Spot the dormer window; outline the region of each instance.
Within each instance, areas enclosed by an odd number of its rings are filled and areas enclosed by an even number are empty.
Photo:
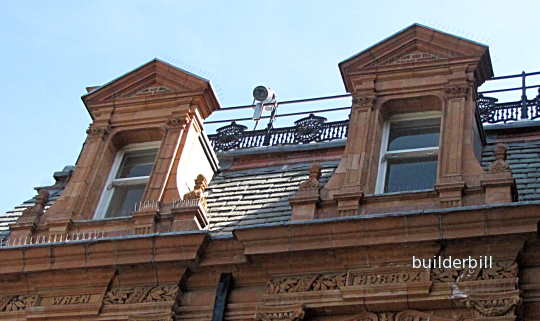
[[[440,113],[411,113],[392,117],[384,125],[381,148],[381,154],[377,188],[377,193],[388,193],[432,189],[436,182],[440,131]]]
[[[95,217],[97,219],[130,216],[134,209],[136,204],[141,200],[150,177],[158,149],[159,143],[147,143],[128,145],[117,153],[106,184],[101,196],[100,202]]]

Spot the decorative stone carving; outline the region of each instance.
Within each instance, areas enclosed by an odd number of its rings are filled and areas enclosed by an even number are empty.
[[[509,171],[509,166],[507,162],[506,163],[507,156],[507,152],[508,148],[505,144],[499,143],[498,143],[495,148],[494,155],[495,153],[495,161],[489,166],[488,171],[493,173],[497,173]]]
[[[266,285],[266,293],[271,294],[291,293],[313,291],[334,290],[339,288],[345,286],[347,274],[345,273],[323,273],[319,274],[315,274],[275,278],[268,281]]]
[[[468,93],[469,91],[469,87],[463,86],[455,86],[453,87],[449,87],[445,89],[445,93],[447,98],[449,99],[460,98],[467,98]]]
[[[0,312],[9,312],[20,311],[25,310],[37,304],[38,299],[38,295],[18,295],[14,296],[10,296],[0,297]]]
[[[516,309],[521,301],[518,291],[509,291],[507,292],[486,293],[470,295],[464,300],[465,305],[470,308],[474,308],[474,309],[479,317],[515,316]]]
[[[516,278],[518,273],[518,268],[517,263],[510,263],[496,262],[492,268],[459,269],[441,269],[437,268],[431,270],[431,279],[435,282],[456,282],[469,281],[488,280],[503,279]]]
[[[109,134],[111,129],[110,126],[97,126],[93,124],[91,124],[87,130],[86,132],[89,137],[102,137],[102,138],[108,135]]]
[[[375,96],[353,96],[352,103],[352,107],[355,108],[355,107],[364,109],[365,108],[373,108],[376,98]]]
[[[208,185],[208,183],[205,177],[201,174],[199,174],[195,180],[195,182],[194,189],[190,192],[186,193],[183,198],[185,200],[199,200],[200,204],[202,204],[206,209],[207,202],[204,193]]]
[[[346,321],[456,321],[456,319],[436,316],[431,313],[424,312],[412,310],[408,310],[400,312],[363,312]]]
[[[347,287],[362,287],[385,286],[399,284],[425,282],[429,282],[429,271],[424,269],[406,269],[400,268],[390,269],[385,268],[381,269],[355,270],[342,273],[323,273],[273,278],[267,282],[266,289],[266,294],[274,294],[330,290],[343,289]]]
[[[17,221],[17,224],[28,224],[33,226],[38,223],[40,216],[44,213],[45,207],[47,203],[49,198],[49,194],[48,190],[44,189],[39,189],[37,195],[35,199],[35,205],[31,207],[24,210],[21,216]]]
[[[325,117],[316,116],[313,114],[308,115],[310,116],[295,121],[295,129],[294,131],[295,141],[301,143],[308,143],[319,140],[323,127],[324,122],[327,120]]]
[[[174,92],[169,88],[164,86],[151,86],[153,87],[148,87],[143,89],[136,92],[134,96],[143,95],[152,95],[168,93]]]
[[[255,319],[261,321],[300,321],[304,319],[305,313],[303,306],[299,305],[293,305],[291,306],[283,306],[269,307],[263,306],[258,308],[255,315]]]
[[[367,67],[378,67],[394,65],[409,63],[417,63],[422,62],[433,61],[443,59],[441,56],[433,53],[417,50],[404,54],[381,58],[369,64]]]
[[[183,128],[186,124],[186,120],[185,118],[179,119],[181,118],[169,118],[165,123],[164,129],[179,129]]]
[[[320,188],[320,184],[319,180],[321,176],[321,165],[317,163],[310,165],[309,174],[309,178],[301,183],[300,184],[298,190],[301,191],[308,191],[317,190]]]
[[[107,305],[153,302],[167,302],[175,300],[179,288],[175,285],[161,285],[163,286],[127,288],[115,288],[106,292],[103,303]]]

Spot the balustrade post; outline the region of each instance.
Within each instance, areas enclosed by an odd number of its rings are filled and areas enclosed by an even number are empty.
[[[522,71],[522,76],[521,74],[522,80],[522,87],[521,106],[521,119],[528,119],[529,117],[529,115],[527,105],[526,86],[526,82],[525,80],[526,76],[525,71]]]

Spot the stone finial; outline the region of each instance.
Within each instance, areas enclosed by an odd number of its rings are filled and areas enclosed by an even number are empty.
[[[505,144],[499,143],[498,143],[495,148],[495,160],[489,167],[488,171],[494,173],[505,172],[509,170],[509,166],[507,162],[506,163],[507,156],[507,152],[508,148]]]
[[[183,198],[184,200],[193,199],[199,199],[199,200],[204,207],[206,207],[206,199],[204,196],[204,192],[206,189],[208,185],[206,178],[201,174],[199,174],[195,180],[195,182],[194,189],[190,192],[186,193]]]
[[[321,174],[321,165],[317,163],[313,164],[312,164],[309,170],[309,177],[307,180],[302,182],[299,186],[298,190],[301,191],[312,190],[316,189],[318,190],[320,186],[320,182],[319,181]]]
[[[40,216],[44,213],[45,207],[49,199],[49,194],[48,190],[44,189],[39,189],[37,194],[34,206],[31,207],[24,210],[21,216],[17,221],[18,224],[36,224]]]

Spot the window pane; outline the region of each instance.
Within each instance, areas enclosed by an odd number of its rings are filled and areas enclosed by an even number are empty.
[[[408,191],[428,189],[432,189],[436,180],[437,160],[432,157],[421,158],[394,160],[388,160],[385,185],[385,192],[393,192]]]
[[[134,209],[135,204],[140,201],[145,188],[146,184],[139,184],[141,185],[121,186],[114,187],[113,195],[107,212],[105,217],[113,217],[130,216]]]
[[[389,151],[420,148],[431,147],[435,147],[439,145],[440,119],[438,118],[434,118],[432,119],[426,119],[394,122],[390,124],[390,130],[388,146]]]
[[[149,176],[151,172],[156,154],[158,150],[152,149],[154,150],[148,150],[128,152],[125,153],[122,163],[116,176],[116,178],[124,178],[145,176]]]

